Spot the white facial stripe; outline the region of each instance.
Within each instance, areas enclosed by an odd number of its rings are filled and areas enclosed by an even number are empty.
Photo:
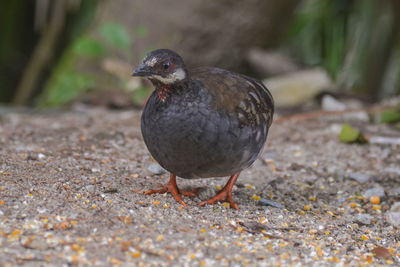
[[[156,79],[165,84],[171,84],[177,81],[181,81],[181,80],[185,79],[186,75],[185,71],[181,68],[179,68],[174,72],[166,77],[163,77],[159,75],[153,75],[150,77]]]
[[[151,59],[146,61],[146,65],[150,67],[155,67],[153,66],[157,63],[157,59],[154,57],[152,58]]]
[[[171,76],[176,80],[174,81],[181,80],[185,79],[186,75],[185,71],[181,68],[179,68],[173,73],[171,73],[173,74],[169,76]]]

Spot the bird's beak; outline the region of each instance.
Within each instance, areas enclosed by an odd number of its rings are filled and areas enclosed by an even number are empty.
[[[132,76],[141,76],[143,77],[150,76],[152,73],[148,66],[147,65],[142,63],[143,64],[141,64],[133,71]]]

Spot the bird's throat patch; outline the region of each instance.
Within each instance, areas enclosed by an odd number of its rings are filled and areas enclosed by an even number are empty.
[[[160,99],[160,100],[164,102],[166,98],[170,95],[173,90],[174,89],[170,86],[164,85],[160,86],[159,85],[156,89],[158,96]]]

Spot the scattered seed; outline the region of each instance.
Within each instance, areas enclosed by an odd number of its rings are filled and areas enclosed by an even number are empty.
[[[312,165],[314,168],[318,167],[318,162],[313,162]]]
[[[380,202],[380,197],[378,196],[371,196],[370,198],[370,202],[373,204],[379,204]]]
[[[130,252],[130,256],[134,258],[136,258],[140,257],[141,254],[140,251],[133,251],[135,252]]]
[[[110,263],[118,265],[121,265],[123,262],[115,258],[110,258]]]
[[[381,205],[373,205],[373,210],[377,211],[380,210],[381,210]]]
[[[350,207],[354,208],[358,206],[358,204],[353,202],[352,202],[348,205],[350,205]]]

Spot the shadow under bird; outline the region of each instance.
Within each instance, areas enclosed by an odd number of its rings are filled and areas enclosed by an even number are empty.
[[[182,58],[176,52],[166,49],[158,49],[147,54],[142,63],[134,71],[132,75],[146,77],[151,81],[155,88],[148,100],[141,118],[141,130],[146,145],[153,158],[164,168],[170,172],[170,180],[164,187],[158,190],[148,190],[145,194],[163,193],[168,192],[181,204],[186,206],[180,195],[195,196],[195,191],[186,191],[178,189],[176,182],[176,176],[187,179],[231,176],[224,188],[213,197],[200,203],[200,207],[218,201],[227,201],[232,208],[238,209],[238,205],[232,200],[232,188],[239,176],[240,172],[248,167],[256,160],[266,141],[269,128],[273,120],[274,106],[272,95],[262,83],[255,79],[219,68],[203,67],[189,71],[186,67]]]

